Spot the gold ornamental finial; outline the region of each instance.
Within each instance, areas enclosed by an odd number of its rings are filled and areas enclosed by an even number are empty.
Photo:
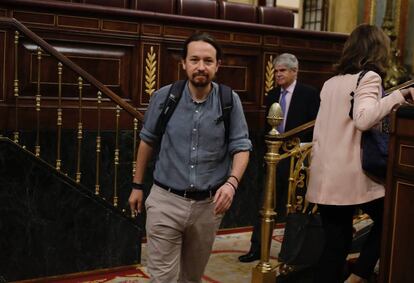
[[[268,135],[274,136],[280,134],[277,130],[277,128],[283,121],[283,113],[279,103],[276,102],[271,105],[267,118],[267,123],[272,127],[270,131],[269,130]]]

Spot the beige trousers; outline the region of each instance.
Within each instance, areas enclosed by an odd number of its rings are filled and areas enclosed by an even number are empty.
[[[222,219],[223,215],[214,216],[214,207],[213,198],[209,198],[201,201],[196,201],[181,197],[167,191],[153,184],[150,194],[145,203],[147,216],[146,225],[147,241],[148,269],[150,276],[150,282],[155,283],[171,283],[175,282],[186,283],[196,283],[200,282],[209,258],[216,234]]]

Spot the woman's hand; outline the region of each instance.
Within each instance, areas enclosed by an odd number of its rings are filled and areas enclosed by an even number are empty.
[[[400,90],[401,94],[403,95],[406,100],[411,100],[411,102],[414,101],[414,87],[411,87],[407,88]]]

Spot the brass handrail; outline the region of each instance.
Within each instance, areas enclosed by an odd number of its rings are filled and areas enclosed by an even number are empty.
[[[266,283],[275,282],[277,268],[283,263],[274,263],[270,261],[271,238],[277,213],[274,211],[276,198],[275,194],[276,190],[276,180],[277,176],[276,172],[277,166],[282,159],[291,158],[288,194],[289,194],[287,207],[288,213],[298,209],[302,210],[307,206],[303,199],[298,200],[293,198],[296,192],[296,187],[300,187],[304,185],[304,180],[299,175],[301,168],[297,162],[303,162],[309,155],[312,145],[308,144],[301,146],[300,142],[299,135],[311,130],[315,124],[315,120],[302,125],[284,133],[279,133],[276,129],[279,124],[283,122],[283,114],[278,103],[274,103],[270,108],[267,120],[269,124],[272,128],[265,137],[265,141],[268,149],[265,155],[266,169],[264,198],[262,208],[260,212],[261,216],[261,253],[260,262],[252,270],[252,283]],[[296,176],[300,180],[295,180]]]
[[[407,81],[403,83],[390,88],[386,90],[386,93],[387,95],[393,92],[393,91],[402,89],[407,87],[414,86],[414,79]]]
[[[266,135],[266,138],[268,138],[272,140],[287,140],[297,136],[311,130],[314,126],[315,124],[315,120],[313,120],[295,128],[290,130],[283,133],[279,133],[278,135]]]
[[[51,55],[64,65],[76,73],[85,80],[89,82],[99,90],[105,95],[134,117],[143,122],[143,114],[136,110],[133,106],[126,102],[112,91],[106,86],[86,71],[77,65],[71,60],[62,54],[44,40],[37,35],[17,20],[13,18],[0,17],[0,24],[3,24],[11,26],[15,28],[22,34],[29,38],[41,48],[43,52],[47,53]]]
[[[46,143],[40,142],[41,110],[43,110],[41,106],[42,99],[41,78],[44,76],[42,72],[42,61],[45,56],[50,56],[57,60],[57,101],[56,110],[57,114],[56,127],[56,137],[57,141],[56,150],[56,159],[54,167],[57,171],[65,175],[69,176],[68,172],[74,170],[73,180],[80,185],[85,185],[89,182],[89,177],[88,173],[82,178],[82,167],[86,167],[87,162],[81,164],[81,153],[86,149],[88,144],[83,142],[84,138],[84,130],[83,111],[83,90],[85,81],[89,82],[92,87],[96,88],[98,95],[97,101],[98,127],[98,131],[96,139],[96,163],[95,186],[94,193],[105,200],[105,191],[101,193],[100,167],[102,142],[101,137],[101,113],[102,95],[106,95],[116,106],[116,136],[114,165],[113,203],[114,207],[119,207],[119,185],[118,178],[120,159],[120,113],[124,110],[134,122],[134,137],[133,152],[136,153],[136,149],[138,122],[143,122],[143,115],[135,108],[114,93],[107,87],[97,80],[87,72],[78,66],[18,21],[11,18],[4,18],[0,17],[0,26],[8,30],[13,31],[14,39],[13,45],[14,55],[14,71],[13,92],[15,99],[14,111],[15,119],[13,137],[14,142],[19,144],[24,148],[26,147],[19,140],[18,120],[19,98],[18,57],[18,44],[22,36],[36,45],[37,71],[37,76],[35,84],[35,116],[34,120],[36,125],[34,151],[35,156],[46,161],[49,154],[40,154],[41,150],[40,146]],[[78,95],[78,120],[76,128],[76,136],[77,140],[75,161],[72,169],[70,162],[62,169],[62,159],[61,148],[63,119],[62,98],[62,84],[63,66],[77,75]],[[84,184],[81,184],[81,179],[85,179]]]

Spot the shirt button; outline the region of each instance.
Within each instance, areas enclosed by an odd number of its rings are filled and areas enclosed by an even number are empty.
[[[194,184],[190,184],[190,187],[193,188],[194,186]]]
[[[196,110],[194,111],[197,113],[200,111]]]
[[[192,150],[195,150],[197,148],[193,147]]]
[[[192,168],[194,168],[194,165],[189,166]]]
[[[198,130],[195,128],[192,130],[195,132]]]

